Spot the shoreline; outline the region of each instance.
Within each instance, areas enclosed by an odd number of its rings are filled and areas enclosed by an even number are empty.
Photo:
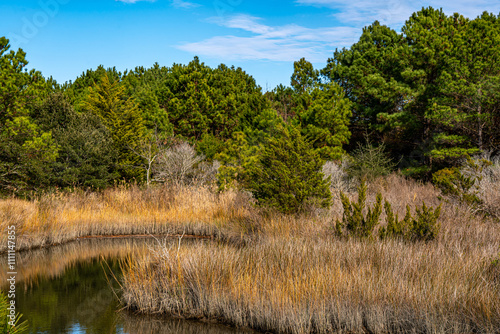
[[[125,234],[121,235],[93,235],[81,236],[63,241],[62,242],[43,245],[39,245],[28,247],[24,247],[16,250],[16,252],[20,252],[20,253],[28,251],[41,249],[54,247],[64,245],[76,241],[80,240],[93,239],[136,239],[159,238],[179,238],[194,239],[213,240],[214,236],[187,235],[177,234]],[[7,250],[0,251],[0,255],[7,254]]]
[[[216,239],[222,242],[211,242],[155,245],[146,258],[136,261],[132,259],[124,264],[123,304],[144,314],[171,314],[193,319],[207,318],[239,328],[246,327],[254,330],[297,334],[342,332],[357,333],[436,332],[467,332],[496,333],[500,325],[500,295],[499,276],[500,224],[475,216],[464,207],[450,202],[443,202],[440,220],[441,230],[434,240],[427,242],[407,241],[395,238],[389,239],[345,237],[336,236],[332,224],[342,216],[342,204],[339,198],[335,198],[331,209],[293,216],[257,211],[247,195],[235,191],[215,195],[205,188],[186,188],[179,189],[111,189],[102,194],[62,195],[31,202],[16,200],[0,201],[0,212],[6,225],[15,224],[22,244],[49,246],[55,241],[102,239],[148,238],[147,231],[154,235],[169,235],[173,238],[191,236],[198,239]],[[366,201],[372,206],[378,191],[393,205],[393,211],[403,217],[407,203],[413,211],[424,202],[431,208],[440,205],[439,192],[431,185],[425,185],[393,175],[369,187]],[[380,228],[387,226],[383,216]],[[348,193],[352,201],[357,194]]]

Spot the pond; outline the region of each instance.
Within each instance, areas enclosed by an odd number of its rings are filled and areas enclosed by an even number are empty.
[[[232,328],[220,325],[174,318],[166,316],[151,317],[134,314],[123,309],[118,300],[121,273],[120,262],[126,257],[138,256],[159,241],[152,238],[113,238],[111,239],[82,239],[67,244],[44,249],[21,252],[17,254],[16,298],[16,311],[23,313],[23,320],[28,320],[30,333],[58,334],[62,333],[81,334],[154,334],[161,333],[184,334],[190,333],[211,334],[229,334],[252,333],[252,331]],[[2,261],[0,268],[1,289],[6,292],[6,261]],[[194,240],[184,239],[183,242],[208,242],[201,240]],[[174,237],[170,242],[178,242]]]

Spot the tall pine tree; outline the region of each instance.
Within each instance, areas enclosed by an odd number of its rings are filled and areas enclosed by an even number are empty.
[[[146,128],[140,111],[134,99],[126,96],[125,91],[125,87],[116,81],[111,81],[107,74],[102,77],[100,82],[91,87],[86,103],[85,103],[87,110],[100,117],[112,136],[114,144],[118,153],[119,168],[122,176],[129,179],[134,177],[138,178],[142,177],[142,172],[137,168],[142,165],[139,156],[133,153],[133,149],[146,134]]]

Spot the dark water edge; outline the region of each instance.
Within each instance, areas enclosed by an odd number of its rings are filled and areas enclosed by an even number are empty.
[[[102,239],[80,240],[46,249],[17,253],[16,311],[23,314],[23,319],[28,321],[30,334],[59,334],[63,333],[74,334],[154,334],[161,333],[184,334],[190,333],[211,334],[240,334],[253,332],[248,330],[231,328],[221,325],[174,318],[166,316],[149,316],[137,315],[124,309],[117,299],[120,293],[121,261],[128,256],[137,256],[159,241],[152,239]],[[2,290],[7,289],[2,278]],[[2,275],[6,272],[6,268],[0,268]],[[193,242],[204,242],[195,239]],[[175,238],[170,242],[178,242]]]

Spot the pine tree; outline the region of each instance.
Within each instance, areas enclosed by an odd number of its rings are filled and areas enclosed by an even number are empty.
[[[335,160],[340,159],[345,152],[343,149],[343,145],[348,143],[351,133],[348,127],[350,122],[351,110],[352,103],[348,99],[344,97],[344,93],[338,84],[333,82],[325,85],[317,84],[312,90],[304,92],[299,98],[299,104],[295,109],[297,117],[293,119],[292,123],[300,124],[302,129],[302,133],[313,145],[323,159],[328,160]]]
[[[138,169],[141,164],[140,157],[132,152],[132,150],[146,134],[146,130],[142,116],[134,99],[125,97],[125,88],[117,82],[111,82],[107,74],[101,78],[100,83],[95,85],[90,89],[86,104],[87,109],[94,114],[99,116],[112,135],[113,141],[118,153],[118,159],[122,176],[128,178],[141,177],[142,173]]]
[[[30,116],[31,109],[34,103],[47,92],[46,82],[39,72],[33,70],[28,73],[23,70],[28,63],[24,53],[20,48],[17,52],[9,51],[10,47],[9,40],[0,36],[0,193],[19,193],[31,190],[35,190],[42,185],[46,185],[50,171],[47,165],[57,158],[57,146],[54,142],[50,132],[43,132],[37,125]]]
[[[277,136],[270,139],[264,148],[259,162],[250,168],[248,187],[261,206],[271,207],[281,212],[289,214],[304,211],[310,206],[329,207],[331,203],[331,196],[328,185],[328,181],[324,179],[321,169],[323,162],[319,155],[305,139],[301,134],[299,129],[291,126],[283,127]]]

